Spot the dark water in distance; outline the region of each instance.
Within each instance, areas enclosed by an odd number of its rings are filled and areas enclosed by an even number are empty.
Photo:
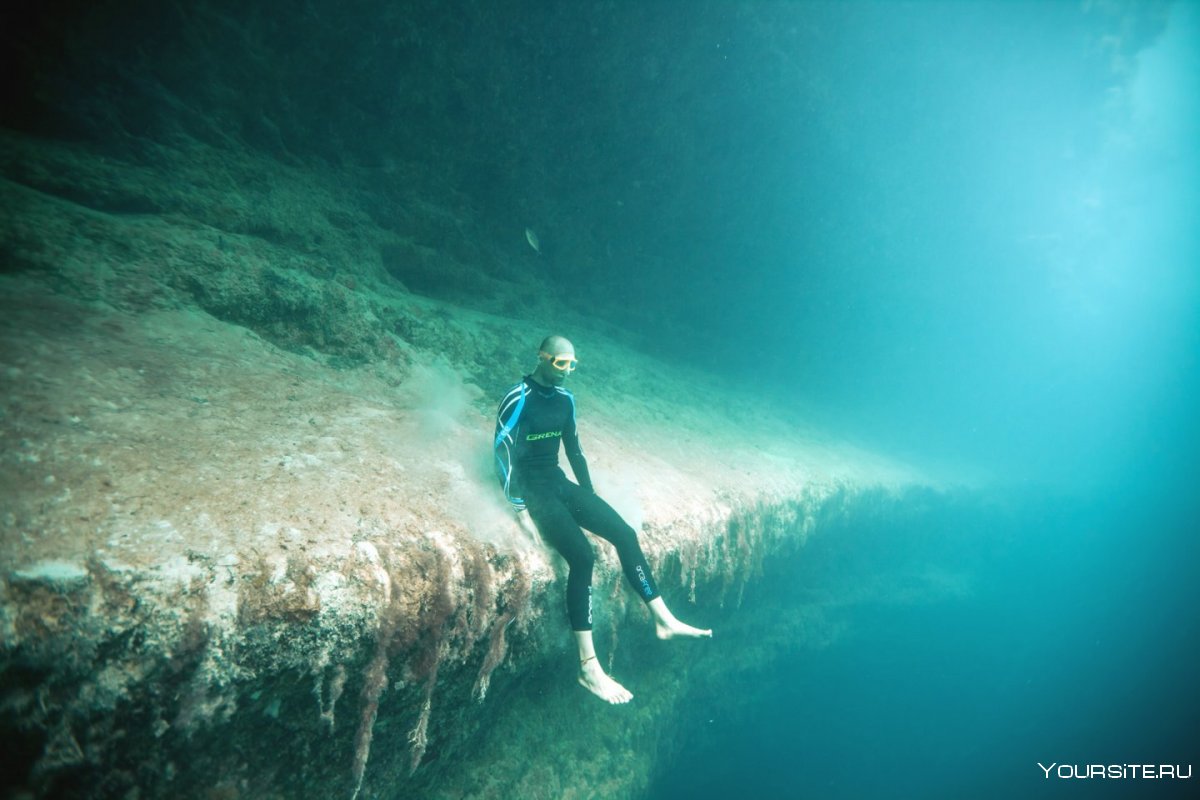
[[[1200,589],[1194,579],[1200,548],[1193,533],[1195,502],[1140,506],[1154,497],[1138,497],[1135,505],[1035,499],[1015,518],[959,534],[946,530],[925,545],[913,536],[911,558],[945,564],[972,560],[979,580],[969,596],[914,604],[886,600],[857,606],[849,616],[850,634],[823,651],[801,651],[782,660],[760,686],[728,686],[732,693],[745,692],[748,704],[735,719],[703,720],[704,708],[695,709],[693,744],[657,776],[647,798],[875,798],[898,797],[950,798],[1190,796],[1196,780],[1047,779],[1037,764],[1173,764],[1198,766],[1200,751],[1200,691],[1195,678],[1200,649]],[[980,562],[971,535],[1007,541]],[[841,545],[816,539],[809,545],[818,564]]]

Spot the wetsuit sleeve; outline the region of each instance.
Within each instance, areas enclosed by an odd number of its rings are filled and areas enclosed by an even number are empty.
[[[518,385],[505,396],[498,409],[494,440],[495,469],[498,480],[506,498],[516,511],[525,510],[525,502],[514,471],[515,445],[515,434],[523,407],[525,398],[523,385]]]
[[[579,442],[576,420],[574,398],[571,397],[571,416],[563,432],[562,438],[566,454],[577,482],[581,487],[590,492],[594,492],[587,463]]]

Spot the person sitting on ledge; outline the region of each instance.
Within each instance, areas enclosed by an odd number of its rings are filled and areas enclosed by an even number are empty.
[[[660,596],[649,565],[639,545],[637,532],[594,492],[586,461],[579,445],[574,395],[562,385],[577,366],[573,344],[562,336],[549,336],[541,343],[537,368],[507,392],[499,406],[494,441],[498,477],[507,499],[518,513],[526,510],[543,539],[551,544],[568,563],[567,610],[578,648],[580,663],[579,683],[600,698],[612,704],[629,703],[633,694],[605,673],[596,656],[592,632],[592,578],[595,555],[581,527],[609,541],[616,547],[625,576],[651,611],[659,639],[712,637],[712,631],[694,628],[677,620]],[[558,462],[559,442],[563,442],[576,482],[568,481]]]

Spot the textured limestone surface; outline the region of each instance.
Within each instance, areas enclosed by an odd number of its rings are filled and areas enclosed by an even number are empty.
[[[647,784],[662,735],[685,695],[696,642],[663,651],[649,632],[647,613],[625,588],[611,547],[597,545],[597,639],[608,667],[626,675],[638,701],[620,717],[575,686],[563,598],[566,568],[505,505],[490,470],[493,405],[526,368],[551,321],[536,304],[528,316],[490,313],[415,294],[334,239],[329,260],[284,236],[230,232],[202,214],[130,213],[96,208],[31,179],[4,182],[0,300],[0,699],[7,791],[18,797],[629,797]],[[908,468],[797,426],[741,389],[655,358],[565,310],[555,328],[575,339],[582,366],[575,380],[582,438],[599,491],[638,529],[667,599],[681,617],[706,625],[729,624],[763,562],[795,552],[814,530],[929,482]],[[21,161],[25,176],[68,158],[96,166],[82,155],[26,150]],[[821,620],[798,613],[781,630],[818,641]],[[80,173],[94,198],[106,179]],[[142,178],[125,170],[121,185],[130,193]]]

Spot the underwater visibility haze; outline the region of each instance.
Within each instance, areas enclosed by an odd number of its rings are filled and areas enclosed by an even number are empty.
[[[513,798],[1193,797],[1200,750],[1200,542],[1200,4],[1193,2],[761,2],[300,2],[15,0],[0,10],[4,92],[0,110],[0,701],[2,797]],[[497,403],[537,362],[546,335],[568,336],[578,368],[564,380],[596,490],[634,528],[669,606],[714,638],[661,642],[609,544],[598,537],[592,594],[598,662],[634,695],[611,707],[579,688],[566,608],[567,563],[512,512],[493,471]]]

